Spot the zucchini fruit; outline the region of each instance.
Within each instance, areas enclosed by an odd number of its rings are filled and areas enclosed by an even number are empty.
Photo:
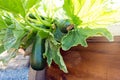
[[[37,70],[41,70],[45,68],[46,64],[46,60],[47,59],[43,58],[43,54],[45,51],[45,39],[41,38],[38,33],[37,35],[36,33],[34,44],[33,42],[32,54],[30,56],[30,64],[32,68],[32,69]]]

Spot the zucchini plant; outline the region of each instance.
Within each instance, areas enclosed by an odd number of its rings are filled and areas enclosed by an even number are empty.
[[[30,63],[32,68],[36,70],[41,70],[45,68],[46,64],[50,67],[51,63],[54,61],[59,67],[62,70],[66,73],[68,72],[66,66],[62,57],[60,53],[60,49],[67,50],[69,50],[71,47],[76,46],[79,44],[84,47],[87,47],[87,44],[86,39],[93,36],[100,35],[105,36],[108,40],[112,41],[113,37],[106,27],[107,26],[116,22],[120,22],[119,14],[119,10],[115,8],[115,9],[111,8],[109,0],[11,0],[0,0],[0,53],[1,53],[6,50],[9,51],[14,49],[13,53],[20,48],[26,49],[27,48],[31,45],[33,45],[32,50],[30,56]],[[16,57],[14,56],[10,56],[10,58]],[[0,61],[4,61],[4,59],[0,59]]]

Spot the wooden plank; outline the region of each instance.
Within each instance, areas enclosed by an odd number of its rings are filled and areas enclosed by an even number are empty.
[[[88,38],[87,42],[90,43],[88,42],[92,43],[91,42],[104,43],[108,43],[112,42],[113,43],[120,42],[120,36],[115,36],[113,37],[114,41],[108,41],[108,39],[104,37],[99,37],[101,36],[98,37],[97,35],[96,37],[92,37]]]
[[[105,40],[105,38],[100,37],[98,38],[91,38],[91,40],[88,40],[88,45],[90,45],[86,48],[80,46],[80,45],[76,47],[72,48],[71,49],[71,50],[64,52],[65,51],[61,51],[65,62],[67,66],[69,72],[70,73],[66,74],[59,70],[59,68],[53,63],[51,67],[49,68],[47,68],[47,72],[46,74],[47,80],[120,80],[120,62],[120,37],[115,37],[115,41],[113,42],[109,42]]]

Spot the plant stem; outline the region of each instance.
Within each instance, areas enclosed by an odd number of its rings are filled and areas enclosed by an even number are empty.
[[[41,19],[41,18],[37,13],[39,12],[35,9],[34,9],[37,19],[45,25],[51,27],[53,25],[51,24],[47,21]]]

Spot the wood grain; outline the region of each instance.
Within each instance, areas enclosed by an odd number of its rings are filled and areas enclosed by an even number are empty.
[[[53,63],[51,67],[49,68],[47,68],[46,76],[47,80],[120,80],[120,37],[115,37],[115,41],[113,42],[108,42],[105,38],[99,37],[91,38],[87,40],[89,46],[85,48],[79,45],[70,49],[69,51],[65,52],[66,51],[61,51],[62,54],[65,62],[67,66],[69,73],[66,74],[59,70],[58,66],[57,65]]]

